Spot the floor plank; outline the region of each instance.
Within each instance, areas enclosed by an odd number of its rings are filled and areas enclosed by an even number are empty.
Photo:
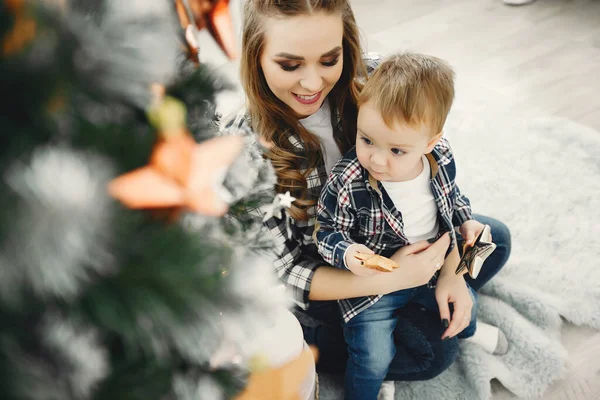
[[[353,5],[369,51],[376,51],[386,54],[402,50],[425,52],[447,59],[457,70],[457,91],[469,94],[457,97],[458,107],[469,107],[469,98],[473,98],[473,90],[485,91],[496,100],[494,106],[528,112],[565,117],[600,130],[600,56],[600,0],[539,0],[531,5],[520,7],[507,7],[499,0],[424,1],[420,0],[378,1],[375,7],[371,0],[353,0]]]

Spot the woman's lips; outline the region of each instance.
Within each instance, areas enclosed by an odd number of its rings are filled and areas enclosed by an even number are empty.
[[[316,103],[320,98],[322,93],[322,90],[312,95],[300,95],[293,93],[292,93],[295,99],[299,102],[303,104],[308,105]]]

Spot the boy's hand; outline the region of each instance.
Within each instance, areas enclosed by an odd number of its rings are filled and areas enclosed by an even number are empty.
[[[474,244],[475,240],[480,233],[484,228],[483,224],[475,220],[470,220],[465,222],[460,226],[459,230],[461,235],[465,241],[465,244],[471,246]]]
[[[358,253],[374,254],[374,252],[364,245],[360,244],[353,244],[348,247],[345,253],[345,262],[348,269],[356,275],[361,276],[365,276],[382,273],[363,266],[361,261],[354,257]]]

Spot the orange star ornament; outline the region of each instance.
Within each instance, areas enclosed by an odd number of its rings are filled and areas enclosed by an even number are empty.
[[[311,346],[310,350],[306,350],[301,353],[299,357],[280,367],[254,372],[250,375],[250,379],[246,389],[234,400],[305,400],[300,398],[300,387],[310,371],[310,368],[317,356],[317,350]]]
[[[216,42],[229,59],[235,59],[237,56],[235,41],[235,31],[233,25],[229,7],[230,0],[175,0],[176,9],[182,28],[186,30],[191,26],[198,31],[206,28]],[[197,43],[188,43],[192,48],[196,56],[198,52]]]
[[[35,21],[27,13],[24,0],[5,0],[4,8],[13,13],[15,18],[12,30],[6,34],[1,45],[1,52],[2,56],[8,56],[19,51],[34,39],[37,29]]]
[[[160,138],[154,148],[148,165],[118,177],[109,183],[109,193],[128,207],[134,209],[163,209],[168,208],[185,209],[211,216],[223,216],[229,207],[223,195],[222,181],[228,168],[239,154],[243,145],[243,139],[238,136],[227,136],[214,138],[197,144],[185,127],[185,105],[172,98],[166,97],[149,112],[149,117],[160,129]]]

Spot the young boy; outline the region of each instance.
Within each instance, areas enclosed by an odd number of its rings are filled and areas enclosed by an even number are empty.
[[[375,253],[390,258],[399,248],[418,241],[435,239],[449,231],[452,239],[443,267],[431,279],[428,284],[380,296],[339,300],[344,322],[344,333],[349,353],[345,382],[345,399],[375,400],[395,352],[393,334],[396,324],[396,311],[411,302],[440,314],[446,329],[441,335],[445,339],[457,334],[483,345],[489,352],[499,354],[506,353],[506,338],[497,328],[480,324],[476,334],[475,303],[470,312],[459,312],[459,304],[466,310],[477,298],[462,276],[454,274],[460,259],[453,226],[460,226],[462,234],[470,238],[483,229],[483,225],[472,219],[469,200],[460,193],[455,181],[456,169],[450,144],[441,134],[454,97],[454,72],[444,61],[430,56],[406,53],[394,56],[383,62],[370,78],[360,94],[356,146],[337,163],[330,175],[319,200],[316,237],[319,251],[328,263],[359,275],[371,274],[355,256],[359,253]],[[448,302],[455,304],[455,314],[450,318]]]

